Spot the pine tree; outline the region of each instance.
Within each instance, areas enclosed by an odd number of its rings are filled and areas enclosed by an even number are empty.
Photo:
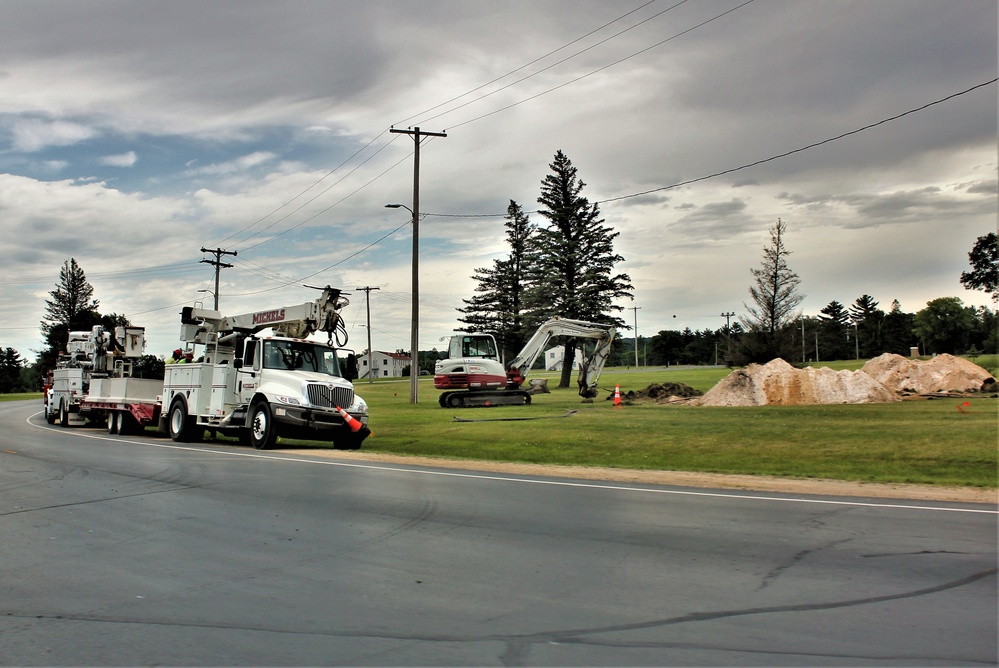
[[[857,335],[859,339],[859,346],[861,357],[870,358],[880,355],[883,351],[882,328],[886,314],[878,307],[878,303],[872,296],[865,294],[856,300],[853,306],[849,308],[851,320],[855,324]]]
[[[97,310],[99,303],[93,296],[94,291],[92,285],[87,281],[85,273],[74,258],[69,258],[61,268],[58,282],[55,289],[49,292],[52,299],[46,300],[45,318],[40,324],[48,348],[39,355],[39,362],[42,368],[53,368],[57,359],[59,351],[65,348],[70,331],[88,330],[93,326],[100,323],[100,316]]]
[[[849,339],[851,333],[848,331],[849,315],[844,306],[839,302],[835,300],[821,309],[819,319],[820,325],[820,353],[823,360],[835,360],[853,358],[854,347]]]
[[[507,229],[506,239],[511,251],[507,258],[494,260],[491,268],[476,268],[472,278],[478,283],[473,298],[462,300],[466,306],[458,309],[465,316],[458,319],[467,331],[491,333],[495,337],[505,360],[510,360],[519,352],[526,340],[524,320],[524,295],[529,282],[526,272],[536,229],[517,202],[510,199],[505,224]]]
[[[910,355],[910,348],[916,343],[916,339],[912,331],[915,315],[903,312],[899,301],[897,299],[893,301],[890,311],[885,316],[882,327],[883,347],[884,351],[905,356]]]
[[[771,243],[764,248],[763,258],[760,268],[751,270],[755,282],[749,291],[755,306],[745,305],[750,315],[739,317],[747,330],[741,341],[741,352],[748,361],[766,362],[777,357],[782,357],[789,360],[794,358],[793,341],[793,326],[799,315],[797,308],[805,296],[798,291],[800,277],[788,267],[787,258],[791,253],[784,240],[787,228],[786,223],[779,219],[769,231]]]
[[[528,324],[534,327],[552,316],[626,326],[623,320],[611,314],[624,308],[613,303],[615,299],[632,296],[633,287],[627,274],[613,274],[614,266],[625,259],[613,251],[613,243],[618,234],[601,219],[598,205],[590,203],[581,193],[586,184],[578,178],[577,170],[566,155],[559,150],[549,166],[551,171],[542,182],[539,213],[546,219],[547,225],[538,228],[536,249],[531,268],[531,287],[528,293],[532,321]],[[576,341],[570,338],[565,344],[560,387],[568,387],[575,357]]]

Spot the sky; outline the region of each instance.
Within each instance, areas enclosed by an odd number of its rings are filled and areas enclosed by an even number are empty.
[[[443,349],[476,285],[470,276],[508,254],[503,216],[511,199],[532,213],[556,151],[566,153],[607,224],[619,233],[614,248],[624,259],[614,269],[630,276],[635,295],[616,314],[647,337],[667,329],[715,330],[746,314],[752,276],[777,218],[786,221],[790,268],[801,277],[802,312],[813,316],[834,299],[847,306],[867,293],[887,312],[896,298],[905,312],[916,313],[931,299],[957,296],[967,305],[990,305],[988,294],[967,290],[958,282],[976,238],[997,229],[997,3],[993,0],[471,0],[173,1],[169,2],[4,0],[0,13],[0,348],[12,347],[30,362],[44,346],[39,324],[63,263],[74,257],[85,272],[104,313],[119,313],[146,329],[147,353],[165,357],[178,344],[181,306],[213,303],[215,271],[203,249],[226,249],[219,293],[223,314],[246,313],[313,301],[326,284],[350,293],[343,316],[350,349],[367,349],[367,305],[374,350],[409,349],[413,237],[410,212],[384,204],[413,206],[415,141],[391,127],[447,134],[420,143],[420,350]]]

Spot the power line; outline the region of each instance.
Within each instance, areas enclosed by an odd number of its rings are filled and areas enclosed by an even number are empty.
[[[422,119],[420,123],[425,123],[463,108],[503,91],[560,65],[583,54],[616,38],[623,34],[632,30],[680,6],[686,3],[689,0],[679,0],[681,1],[635,24],[585,48],[528,75],[485,94],[475,98],[453,108],[428,118]],[[556,52],[554,51],[514,71],[516,72],[554,53]],[[474,90],[478,90],[485,86],[495,82],[509,75],[505,75],[497,79]],[[586,34],[587,37],[601,29],[598,29]],[[571,44],[584,38],[582,37],[570,43]],[[455,100],[468,94],[468,93],[453,99]],[[557,51],[567,47],[563,46],[556,50]],[[625,17],[620,17],[614,21],[616,21]],[[633,13],[636,9],[628,14]],[[605,26],[611,24],[605,24]]]
[[[676,188],[725,175],[796,154],[871,129],[956,98],[997,82],[999,78],[994,78],[961,91],[887,118],[841,134],[763,159],[732,168],[673,184],[645,191],[596,201],[595,204],[603,204],[646,195],[653,193]],[[427,213],[426,216],[466,218],[487,217],[506,217],[508,213],[484,214],[457,214]],[[527,214],[539,213],[538,210],[523,212]]]
[[[658,0],[650,0],[640,6],[589,32],[533,60],[513,70],[441,103],[394,123],[393,126],[399,126],[412,119],[451,103],[480,90],[524,69],[588,37],[657,1]]]
[[[480,120],[528,102],[575,83],[649,51],[723,17],[753,2],[755,0],[747,0],[741,4],[657,43],[618,60],[556,86],[490,112],[448,127],[452,129],[473,123]]]

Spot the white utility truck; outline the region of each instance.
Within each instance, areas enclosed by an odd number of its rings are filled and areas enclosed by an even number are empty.
[[[88,331],[70,331],[66,352],[59,357],[56,369],[52,371],[44,396],[44,410],[47,422],[53,424],[58,421],[62,426],[81,425],[88,421],[98,422],[106,419],[111,433],[128,433],[141,427],[157,424],[160,411],[159,397],[162,389],[162,380],[132,378],[132,360],[141,357],[145,344],[143,327],[117,326],[113,337],[100,324]]]
[[[493,335],[482,333],[461,333],[451,336],[447,359],[436,362],[434,384],[436,389],[445,390],[439,397],[439,406],[452,408],[531,404],[531,392],[521,387],[538,356],[553,337],[564,336],[597,340],[593,351],[584,358],[577,381],[584,402],[591,401],[597,394],[597,381],[609,355],[616,331],[615,326],[555,317],[541,325],[512,362],[505,367],[500,360],[497,346]]]
[[[201,440],[206,430],[233,434],[258,449],[273,448],[278,437],[331,441],[338,449],[358,449],[368,434],[368,406],[342,374],[333,338],[343,327],[339,311],[349,303],[339,290],[327,286],[315,301],[227,317],[214,310],[186,306],[181,313],[181,340],[193,346],[204,346],[201,362],[166,365],[162,390],[161,426],[176,441]],[[327,343],[306,339],[318,330],[329,334]],[[270,329],[273,335],[260,335]]]

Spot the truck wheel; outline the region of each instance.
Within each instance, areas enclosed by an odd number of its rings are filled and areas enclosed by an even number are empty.
[[[348,450],[356,450],[360,449],[364,438],[357,433],[351,433],[347,434],[339,435],[333,438],[333,445],[335,449]]]
[[[171,438],[177,442],[184,442],[199,441],[203,439],[204,430],[198,428],[194,417],[187,414],[186,403],[181,399],[176,399],[171,406],[167,422],[168,430]]]
[[[108,433],[114,435],[119,433],[120,426],[119,425],[119,413],[116,411],[109,411],[107,418],[107,423]]]
[[[57,419],[57,415],[55,411],[54,412],[48,404],[45,407],[46,420],[48,424],[52,425],[56,423]]]
[[[277,438],[276,430],[274,425],[272,412],[269,404],[265,401],[261,401],[251,406],[250,413],[249,432],[251,445],[255,448],[260,450],[269,449],[275,445]]]
[[[133,435],[138,432],[139,426],[138,424],[130,412],[122,411],[117,413],[116,423],[117,433],[121,435]]]
[[[64,427],[68,427],[69,423],[68,408],[65,403],[65,399],[60,403],[59,416],[59,420],[60,426]]]

